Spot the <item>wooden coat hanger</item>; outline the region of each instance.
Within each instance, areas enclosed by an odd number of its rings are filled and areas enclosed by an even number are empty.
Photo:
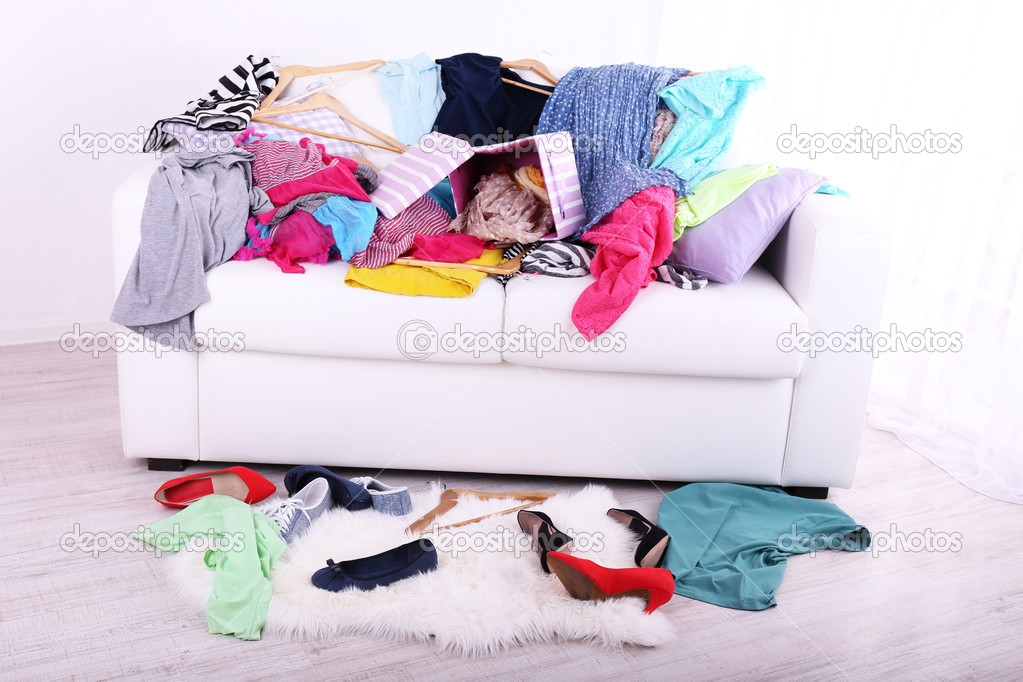
[[[332,80],[319,86],[306,91],[303,93],[277,103],[277,107],[290,104],[300,101],[317,92],[340,85],[340,84],[374,71],[386,63],[381,61],[379,63],[375,63],[365,69],[344,77]]]
[[[282,67],[279,72],[278,84],[264,99],[252,116],[254,120],[305,133],[365,145],[401,154],[407,148],[401,142],[355,117],[338,99],[319,91],[363,74],[358,73],[338,79],[314,89],[311,93],[304,93],[288,100],[280,106],[271,107],[284,90],[295,78],[344,71],[362,71],[379,68],[387,62],[381,60],[366,61],[325,67],[311,67],[298,65]],[[382,143],[376,143],[307,128],[292,125],[272,120],[276,116],[316,109],[328,109],[349,123],[378,139]],[[297,99],[306,99],[298,104],[290,104]]]
[[[266,109],[257,109],[251,119],[298,131],[375,147],[402,154],[405,147],[401,142],[355,117],[339,100],[322,92],[317,92],[301,103],[274,107]],[[327,109],[335,113],[344,120],[377,138],[382,143],[375,143],[291,125],[272,120],[276,116],[313,110]]]
[[[489,274],[504,275],[510,275],[518,272],[521,266],[521,261],[527,250],[497,266],[492,266],[462,262],[458,263],[431,261],[402,257],[397,258],[392,262],[395,264],[422,267],[437,267],[453,269],[466,269],[484,272]]]
[[[502,61],[499,65],[503,68],[526,70],[534,72],[552,85],[557,85],[558,80],[550,71],[547,66],[538,60],[530,59],[523,59],[514,61]]]
[[[538,60],[528,59],[513,61],[503,61],[499,64],[501,68],[515,69],[532,71],[553,85],[557,85],[558,79],[553,76],[548,67]],[[549,96],[551,92],[534,86],[522,83],[506,78],[501,77],[502,82],[513,85]]]
[[[303,77],[345,71],[359,71],[370,68],[377,68],[387,62],[378,59],[324,67],[312,67],[296,65],[282,67],[278,72],[278,82],[276,86],[264,99],[257,110],[269,108],[292,81],[297,77]]]
[[[434,530],[458,527],[477,522],[492,516],[504,515],[534,506],[552,497],[556,493],[491,493],[467,489],[446,489],[442,494],[440,503],[432,510],[406,528],[406,533],[417,533],[429,528],[432,521],[455,507],[463,496],[474,497],[485,500],[498,499],[510,499],[526,501],[527,504],[471,519],[439,527]]]

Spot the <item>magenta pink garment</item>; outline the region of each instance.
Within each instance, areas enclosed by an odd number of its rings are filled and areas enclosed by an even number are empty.
[[[353,175],[358,163],[350,159],[327,154],[322,146],[304,137],[299,144],[284,140],[273,140],[259,139],[248,144],[244,149],[254,154],[251,164],[254,184],[264,190],[275,207],[279,207],[304,194],[323,192],[342,194],[356,200],[368,202],[369,197]],[[261,223],[266,224],[270,221],[261,217]]]
[[[412,250],[408,253],[408,257],[416,259],[439,262],[456,263],[464,262],[480,257],[487,246],[486,242],[473,235],[465,234],[448,233],[437,235],[430,235],[418,234],[414,235]]]
[[[266,258],[276,263],[284,273],[304,273],[305,269],[298,262],[309,262],[322,264],[327,262],[330,248],[335,242],[331,229],[315,220],[311,214],[305,211],[296,211],[280,223],[272,239],[272,243],[265,253]]]
[[[410,249],[416,234],[437,235],[447,231],[451,222],[450,216],[430,195],[424,195],[415,201],[400,213],[390,219],[385,219],[382,215],[378,218],[367,249],[354,255],[350,260],[350,264],[357,267],[378,268],[391,263]]]
[[[369,202],[369,198],[365,191],[354,176],[353,170],[356,164],[350,169],[346,163],[349,159],[340,159],[341,163],[327,167],[320,171],[307,177],[286,182],[266,190],[267,194],[274,206],[279,207],[288,203],[300,196],[307,194],[326,192],[343,195],[359,201]]]
[[[587,340],[591,340],[611,327],[631,304],[641,289],[655,279],[653,268],[661,264],[671,252],[676,195],[669,187],[651,186],[628,198],[590,230],[581,236],[581,240],[597,245],[597,251],[590,265],[590,270],[596,281],[586,288],[575,303],[572,314],[573,323]]]

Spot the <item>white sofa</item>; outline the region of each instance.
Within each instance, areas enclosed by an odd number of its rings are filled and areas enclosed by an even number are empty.
[[[489,276],[467,299],[408,297],[347,287],[343,282],[346,264],[308,265],[306,274],[284,274],[268,261],[230,262],[206,274],[211,300],[195,311],[195,329],[243,335],[243,351],[121,352],[118,361],[124,454],[154,465],[185,460],[331,465],[374,469],[410,469],[686,481],[724,481],[812,488],[850,487],[855,470],[872,363],[869,352],[826,352],[815,355],[780,350],[778,338],[792,331],[838,333],[878,328],[887,264],[888,238],[850,199],[812,194],[797,210],[761,261],[737,284],[714,284],[696,292],[652,282],[610,331],[625,345],[616,352],[474,352],[443,348],[421,360],[408,359],[402,351],[416,333],[432,329],[445,347],[453,337],[485,339],[504,331],[543,334],[572,331],[571,306],[590,280],[520,275],[505,287]],[[114,196],[115,283],[118,289],[138,244],[140,218],[152,165],[125,181]]]

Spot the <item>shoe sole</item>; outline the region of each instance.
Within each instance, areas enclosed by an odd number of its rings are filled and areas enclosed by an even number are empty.
[[[548,556],[548,565],[551,571],[557,576],[571,596],[577,599],[590,601],[595,600],[604,600],[625,597],[639,597],[645,601],[644,608],[648,606],[652,600],[652,593],[647,589],[636,589],[608,594],[601,590],[586,574],[556,557]]]

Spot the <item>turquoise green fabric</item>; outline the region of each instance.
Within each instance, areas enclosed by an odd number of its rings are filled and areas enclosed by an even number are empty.
[[[725,607],[747,610],[761,610],[776,604],[775,590],[782,580],[788,556],[830,549],[861,552],[870,546],[870,533],[832,503],[791,496],[779,488],[719,483],[694,483],[669,493],[660,505],[657,525],[669,533],[671,539],[663,565],[675,575],[676,594]]]
[[[207,567],[216,571],[213,583],[213,591],[207,604],[206,613],[209,632],[217,634],[230,634],[244,640],[259,640],[273,590],[269,580],[270,570],[286,546],[279,536],[279,527],[264,514],[253,511],[248,504],[224,495],[210,495],[197,501],[171,517],[133,532],[136,538],[162,551],[174,552],[182,550],[192,538],[204,538],[207,548],[203,559]]]
[[[779,174],[777,168],[772,164],[758,164],[729,169],[712,174],[694,187],[692,194],[677,198],[673,241],[678,239],[686,227],[691,227],[703,222],[739,197],[750,187],[759,180]]]
[[[825,182],[814,192],[816,193],[842,196],[847,198],[851,198],[848,192],[829,182]]]
[[[734,127],[750,94],[764,86],[764,79],[747,65],[723,70],[709,71],[692,76],[681,77],[657,93],[676,115],[676,123],[661,146],[651,165],[654,169],[670,169],[693,187],[713,171],[718,160],[731,145]]]

